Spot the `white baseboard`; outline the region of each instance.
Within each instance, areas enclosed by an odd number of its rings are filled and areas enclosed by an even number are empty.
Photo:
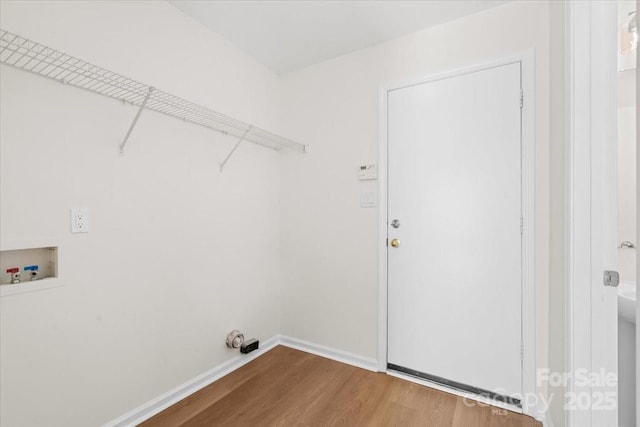
[[[225,362],[171,390],[134,409],[112,421],[108,422],[104,427],[124,427],[135,426],[157,414],[183,399],[239,368],[275,347],[279,344],[278,335],[261,343],[260,349],[249,354],[237,356]]]
[[[166,409],[176,403],[246,364],[272,349],[277,345],[281,345],[378,373],[377,359],[370,358],[317,344],[291,337],[279,335],[264,341],[261,348],[248,355],[238,356],[200,375],[111,421],[104,425],[104,427],[128,427],[137,425]],[[395,376],[433,388],[440,389],[440,386],[395,373],[389,372],[389,374]],[[550,414],[546,413],[539,413],[536,419],[542,422],[544,427],[554,427]],[[477,400],[477,396],[465,394],[462,396]],[[496,403],[487,402],[497,407]],[[452,393],[449,389],[443,390]]]
[[[371,371],[378,372],[377,359],[369,358],[359,355],[343,351],[291,337],[279,335],[279,344],[288,347],[306,352],[330,359]]]
[[[232,372],[270,350],[279,344],[296,349],[372,371],[377,371],[377,361],[354,354],[293,338],[284,336],[275,336],[263,342],[260,349],[247,355],[240,355],[198,376],[115,419],[107,423],[103,427],[128,427],[137,425],[166,409],[174,404]]]

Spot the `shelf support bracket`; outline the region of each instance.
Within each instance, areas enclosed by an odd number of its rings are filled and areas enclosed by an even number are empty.
[[[238,140],[235,145],[224,160],[220,165],[220,171],[222,172],[225,165],[237,149],[239,146],[245,139],[248,133],[249,133],[253,126],[249,126]]]
[[[149,87],[148,92],[139,108],[139,109],[123,141],[120,145],[120,154],[124,154],[124,149],[127,142],[133,130],[136,125],[139,118],[149,99],[154,89],[153,87]]]

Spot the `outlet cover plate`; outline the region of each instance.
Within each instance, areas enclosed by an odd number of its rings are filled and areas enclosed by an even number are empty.
[[[73,208],[70,210],[71,226],[71,233],[89,233],[89,212],[88,208]]]
[[[377,198],[376,197],[376,192],[374,191],[366,191],[360,193],[360,207],[363,208],[372,208],[376,207]]]

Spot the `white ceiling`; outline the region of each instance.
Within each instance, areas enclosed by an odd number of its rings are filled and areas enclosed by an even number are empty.
[[[508,0],[460,0],[386,1],[194,1],[174,0],[170,3],[234,44],[277,73],[284,73],[386,41],[416,31],[503,4]]]

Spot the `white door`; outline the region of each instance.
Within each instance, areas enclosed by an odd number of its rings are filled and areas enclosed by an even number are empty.
[[[521,174],[521,62],[509,64],[389,91],[388,102],[388,368],[400,371],[474,392],[513,397],[522,394],[522,247],[521,223],[522,207]],[[518,400],[506,398],[509,403],[518,404]]]

